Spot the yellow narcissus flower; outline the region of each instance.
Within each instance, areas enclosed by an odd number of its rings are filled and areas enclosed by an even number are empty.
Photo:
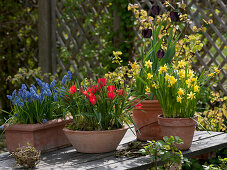
[[[214,77],[214,73],[211,73],[207,76],[211,77]]]
[[[191,84],[191,79],[188,79],[185,81],[188,86],[192,85]]]
[[[170,75],[166,74],[165,79],[168,81],[170,79]]]
[[[200,86],[196,85],[194,87],[194,92],[199,92],[199,87]]]
[[[181,69],[179,72],[179,76],[181,79],[185,77],[185,70]]]
[[[137,62],[135,61],[134,63],[130,63],[130,64],[133,70],[137,65]]]
[[[193,70],[189,70],[188,76],[189,75],[190,77],[194,76],[194,71]]]
[[[152,75],[151,75],[149,72],[147,75],[147,79],[152,79],[150,78],[154,76]]]
[[[180,96],[184,94],[184,89],[180,88],[179,88],[178,92],[177,92],[179,96],[180,94]]]
[[[144,90],[146,90],[146,92],[150,93],[151,92],[149,87],[148,87]]]
[[[182,60],[178,62],[178,67],[181,68],[185,67],[186,66],[186,62],[183,60]]]
[[[118,55],[122,55],[122,52],[120,51],[115,51],[117,52],[113,51],[113,55],[115,56]]]
[[[176,83],[177,79],[176,80],[174,76],[170,76],[168,80],[170,84],[169,87],[170,87],[174,84]]]
[[[195,93],[192,92],[192,91],[188,94],[187,95],[188,97],[186,98],[193,100]]]
[[[163,72],[167,72],[167,68],[166,64],[162,67],[160,67],[159,72],[159,74],[162,74]]]
[[[192,80],[190,81],[197,82],[197,78],[194,77],[190,79]]]
[[[220,72],[220,70],[218,68],[214,68],[215,71],[218,75]]]
[[[145,62],[145,66],[148,68],[152,68],[152,62],[149,60]]]
[[[158,87],[154,84],[152,84],[152,88],[153,86],[156,90],[157,88]]]
[[[181,96],[177,96],[177,102],[180,102],[180,104],[182,99]]]

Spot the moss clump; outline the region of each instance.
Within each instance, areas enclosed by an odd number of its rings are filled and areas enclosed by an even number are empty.
[[[38,163],[39,163],[40,159],[41,152],[37,150],[32,146],[29,143],[25,146],[17,148],[15,152],[12,152],[10,156],[15,158],[14,159],[16,160],[16,164],[21,166],[25,168],[35,168]]]

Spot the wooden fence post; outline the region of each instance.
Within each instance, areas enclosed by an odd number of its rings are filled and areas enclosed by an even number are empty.
[[[39,0],[38,3],[38,24],[39,44],[39,66],[40,66],[43,73],[55,73],[56,71],[56,16],[55,12],[56,6],[56,0]]]

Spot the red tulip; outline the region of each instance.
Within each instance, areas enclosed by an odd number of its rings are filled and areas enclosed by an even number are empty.
[[[106,86],[107,79],[106,78],[102,78],[98,80],[98,84],[100,85],[100,89],[102,86]]]
[[[141,109],[142,108],[142,104],[138,103],[135,107],[137,108],[135,109]]]
[[[96,98],[96,96],[90,96],[89,100],[93,106],[94,105],[95,105],[97,101]]]
[[[77,89],[76,85],[72,86],[71,86],[69,90],[70,93],[73,94],[77,91]]]
[[[112,92],[114,91],[110,91],[108,92],[108,96],[112,101],[114,99],[115,95],[116,94]]]
[[[114,85],[111,85],[107,86],[107,88],[109,92],[113,92],[115,90],[115,86]]]
[[[119,96],[122,96],[123,94],[123,89],[120,89],[115,91],[117,92]]]
[[[87,98],[88,96],[88,91],[84,91],[82,92]]]

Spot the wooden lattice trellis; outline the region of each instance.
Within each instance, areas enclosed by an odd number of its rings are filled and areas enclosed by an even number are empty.
[[[226,19],[227,10],[226,5],[223,0],[218,0],[214,2],[209,0],[204,1],[192,0],[188,0],[188,12],[189,16],[193,21],[195,25],[200,26],[201,23],[198,22],[198,16],[202,17],[206,20],[213,19],[214,23],[209,26],[206,32],[203,33],[202,38],[204,45],[202,52],[195,54],[197,61],[193,63],[193,66],[196,71],[200,72],[203,67],[208,70],[211,66],[215,66],[221,69],[220,80],[217,84],[216,90],[220,90],[226,94],[227,94],[226,88],[227,84],[226,77],[227,79],[226,70],[226,45],[227,47],[226,36],[227,32]],[[80,17],[86,17],[87,13],[90,12],[96,14],[103,10],[107,13],[109,12],[107,6],[102,6],[102,8],[96,6],[95,3],[91,7],[86,5],[86,3],[91,3],[91,0],[87,0],[80,4],[79,3],[79,7],[81,12],[80,16],[71,15],[73,16],[70,20],[66,22],[63,18],[62,9],[64,5],[62,1],[58,1],[56,10],[57,22],[57,39],[61,47],[66,47],[73,52],[72,58],[70,60],[70,64],[73,66],[76,76],[83,78],[80,72],[80,68],[85,67],[88,74],[94,77],[92,70],[95,67],[102,67],[102,64],[95,55],[91,65],[86,59],[86,57],[82,58],[78,58],[77,55],[83,44],[86,40],[90,43],[98,43],[102,49],[102,46],[98,37],[91,37],[87,34],[88,30],[93,30],[95,26],[92,24],[84,24],[84,20]],[[165,7],[161,4],[161,1],[157,0],[147,0],[139,1],[135,0],[132,2],[139,4],[140,8],[147,8],[150,15],[152,6],[155,3],[159,5],[163,11],[166,11]],[[135,35],[141,40],[141,36],[137,28],[134,28]],[[66,66],[62,62],[58,57],[58,62],[64,71]],[[140,48],[136,47],[138,53]],[[212,17],[209,15],[212,14]]]
[[[224,53],[224,49],[226,51],[227,42],[225,36],[227,32],[226,19],[227,10],[226,5],[222,0],[218,0],[214,3],[211,3],[210,0],[202,1],[194,0],[190,0],[187,5],[189,18],[190,17],[196,26],[201,26],[201,23],[198,22],[198,16],[202,17],[206,20],[213,19],[214,22],[208,27],[207,32],[203,32],[201,40],[203,41],[204,45],[203,50],[199,53],[195,54],[197,61],[193,63],[194,69],[199,72],[204,68],[208,71],[211,66],[217,66],[221,71],[217,85],[216,90],[220,90],[226,94],[227,94],[227,90],[226,89],[227,85],[226,62],[227,62],[226,55],[227,52]],[[148,14],[151,14],[151,9],[154,4],[158,4],[164,12],[166,9],[159,0],[147,0],[139,1],[135,0],[134,3],[138,4],[141,9],[148,9]],[[142,38],[136,28],[134,30],[138,38]],[[214,82],[218,79],[214,78]],[[216,11],[219,11],[218,15]],[[215,10],[214,8],[215,5]]]
[[[70,20],[66,21],[63,17],[64,14],[62,14],[62,8],[64,8],[64,4],[63,1],[58,1],[56,8],[56,13],[58,25],[57,28],[57,39],[61,47],[67,47],[69,51],[72,51],[72,56],[70,60],[70,65],[72,65],[75,71],[75,75],[80,78],[83,78],[83,76],[80,72],[82,68],[85,68],[86,72],[89,77],[95,78],[95,76],[93,72],[93,68],[98,67],[103,68],[101,60],[100,62],[97,56],[94,56],[92,62],[88,62],[87,58],[84,56],[79,59],[78,59],[77,55],[85,42],[87,42],[90,44],[94,43],[99,45],[99,49],[103,48],[99,38],[98,36],[93,36],[92,38],[88,31],[94,31],[95,27],[95,23],[98,23],[99,18],[97,17],[96,20],[98,21],[91,23],[86,23],[85,25],[85,19],[83,18],[86,18],[88,13],[95,15],[93,16],[101,16],[101,12],[109,13],[108,8],[105,6],[96,6],[96,4],[94,0],[87,0],[82,3],[78,4],[78,5],[80,12],[80,16],[75,16],[72,12],[70,15]],[[63,63],[60,58],[58,58],[58,62],[64,71],[66,67]],[[88,2],[91,5],[87,6]],[[69,67],[68,65],[67,68]]]

